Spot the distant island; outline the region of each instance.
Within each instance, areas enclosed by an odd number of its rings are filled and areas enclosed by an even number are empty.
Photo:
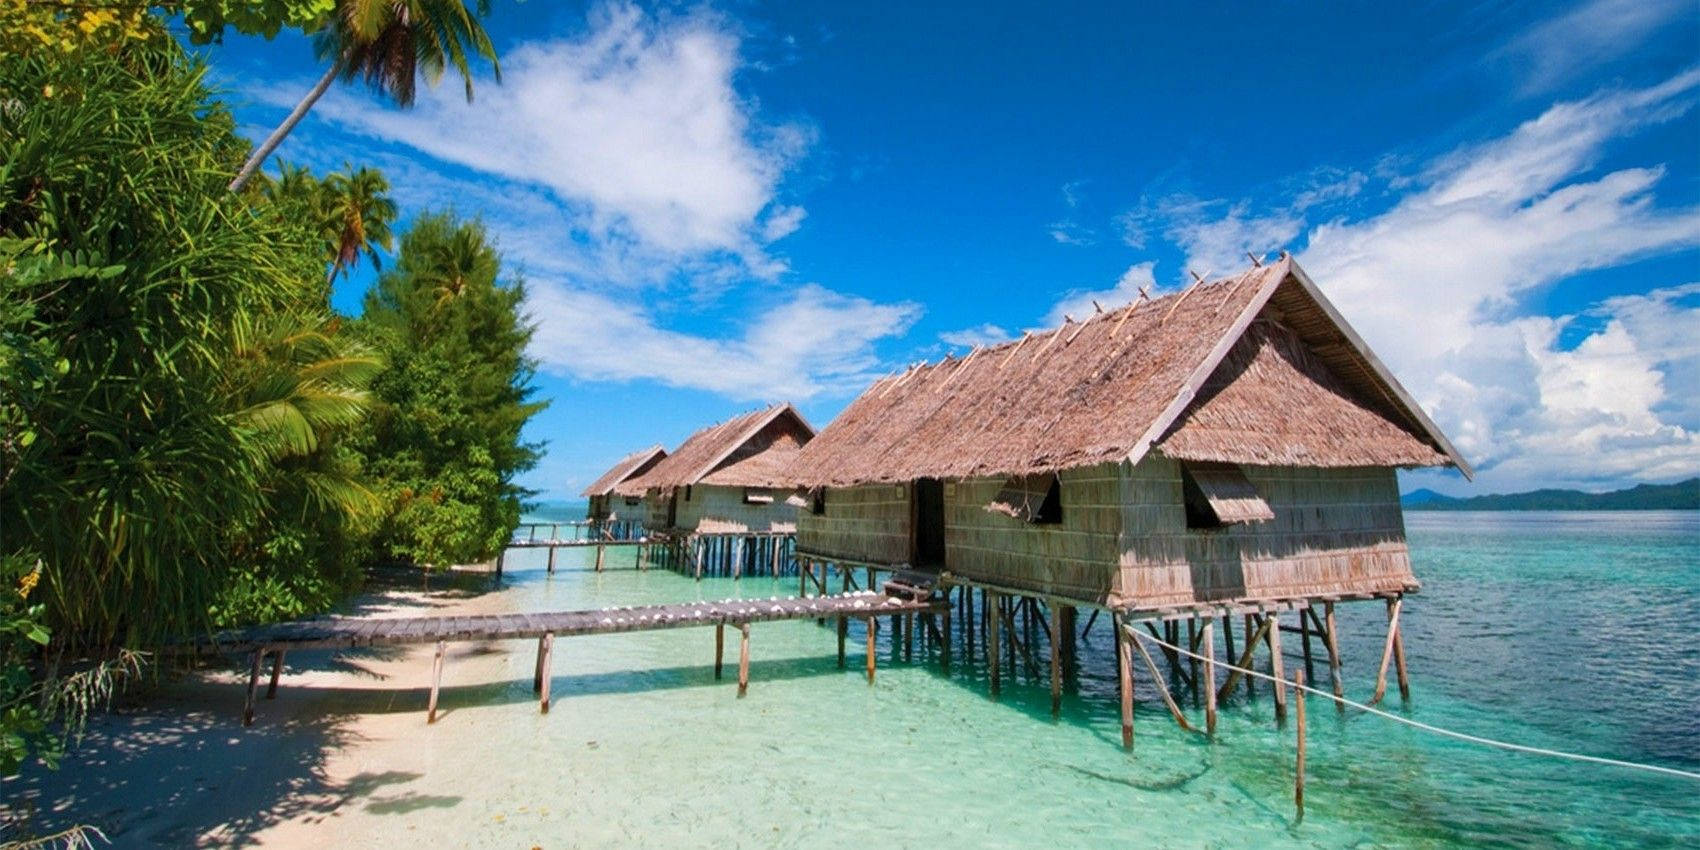
[[[1512,494],[1494,494],[1462,498],[1447,496],[1425,488],[1401,495],[1401,504],[1407,510],[1494,511],[1563,511],[1700,509],[1700,477],[1665,485],[1642,484],[1631,488],[1602,493],[1593,493],[1563,489],[1544,489]]]

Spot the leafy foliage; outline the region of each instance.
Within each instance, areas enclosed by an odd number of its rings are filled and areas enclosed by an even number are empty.
[[[423,564],[446,565],[490,558],[517,524],[525,492],[513,483],[515,475],[535,465],[540,447],[520,442],[521,427],[545,404],[531,401],[534,363],[524,353],[532,332],[519,313],[525,291],[522,280],[500,281],[500,259],[480,223],[436,214],[420,216],[403,238],[397,267],[381,276],[366,301],[362,327],[371,344],[383,351],[390,366],[372,382],[372,390],[379,401],[376,414],[358,445],[386,509],[374,545],[380,556]]]
[[[166,39],[162,14],[180,14],[194,43],[203,44],[219,40],[228,28],[244,34],[272,37],[286,27],[312,34],[324,26],[337,4],[335,0],[167,0],[163,2],[140,2],[136,0],[81,0],[61,2],[50,0],[0,0],[0,52],[19,54],[35,51],[71,52],[88,48],[111,49],[133,42]]]

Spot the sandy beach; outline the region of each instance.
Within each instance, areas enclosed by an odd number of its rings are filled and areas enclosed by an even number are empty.
[[[259,701],[253,727],[240,726],[244,676],[235,668],[200,670],[123,701],[115,712],[93,718],[82,741],[71,749],[56,772],[34,766],[0,786],[0,823],[34,818],[42,834],[79,822],[98,826],[116,846],[307,846],[337,832],[339,820],[354,813],[396,814],[445,802],[412,786],[430,769],[430,749],[416,746],[424,731],[432,646],[345,651],[313,651],[290,654],[276,699]],[[473,574],[432,578],[430,589],[391,587],[362,595],[348,613],[370,616],[486,613],[503,609],[500,595],[480,591],[488,580]],[[515,661],[510,646],[494,643],[455,643],[448,650],[443,720],[455,712],[453,692],[495,685],[500,688],[530,671],[526,660]]]

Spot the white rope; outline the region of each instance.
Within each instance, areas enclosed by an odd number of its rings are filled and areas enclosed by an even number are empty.
[[[1507,750],[1643,771],[1700,781],[1700,773],[1673,768],[1568,752],[1507,742],[1447,729],[1396,715],[1313,687],[1279,679],[1271,675],[1211,659],[1139,631],[1130,625],[1123,625],[1127,632],[1140,640],[1148,640],[1176,652],[1202,661],[1209,660],[1217,666],[1298,689],[1422,730],[1456,739]]]

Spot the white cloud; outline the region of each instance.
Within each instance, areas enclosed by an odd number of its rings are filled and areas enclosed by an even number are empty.
[[[939,337],[940,341],[951,347],[968,348],[997,344],[1014,338],[1014,334],[1000,326],[988,322],[979,326],[941,333]]]
[[[649,379],[666,385],[707,390],[741,400],[804,400],[823,393],[850,393],[875,379],[880,365],[872,344],[881,339],[904,334],[921,312],[911,303],[881,304],[810,285],[796,289],[789,302],[756,313],[737,338],[718,339],[667,329],[638,305],[580,289],[547,284],[532,289],[528,307],[541,322],[531,348],[547,371],[593,381]]]
[[[519,184],[544,188],[565,207],[586,246],[561,245],[563,250],[608,250],[654,263],[733,262],[744,272],[768,277],[784,269],[765,255],[765,245],[794,231],[804,216],[803,208],[777,201],[782,177],[812,144],[813,130],[802,124],[763,124],[754,103],[736,90],[735,77],[742,64],[739,41],[729,24],[709,13],[649,16],[633,5],[614,4],[592,12],[590,30],[580,37],[522,44],[503,55],[504,81],[478,80],[476,101],[467,103],[456,85],[424,89],[412,110],[377,107],[370,100],[341,90],[329,96],[314,113],[348,129],[411,147],[442,161]]]
[[[1694,14],[1692,0],[1588,0],[1562,15],[1543,22],[1522,33],[1495,54],[1494,58],[1515,65],[1523,79],[1523,88],[1527,93],[1546,90],[1573,77],[1579,72],[1634,52],[1656,30],[1684,14]]]
[[[1582,272],[1700,245],[1700,207],[1660,205],[1654,194],[1666,171],[1659,164],[1595,173],[1608,144],[1653,123],[1670,120],[1692,108],[1700,71],[1690,71],[1646,89],[1607,92],[1555,106],[1499,138],[1468,146],[1416,169],[1391,207],[1374,214],[1311,223],[1302,205],[1286,201],[1264,216],[1243,202],[1168,203],[1147,222],[1189,253],[1193,264],[1222,262],[1247,240],[1304,234],[1299,261],[1483,474],[1492,490],[1557,483],[1606,484],[1631,479],[1666,479],[1699,465],[1700,404],[1693,400],[1700,362],[1689,340],[1696,324],[1691,290],[1680,288],[1606,300],[1572,317],[1529,316],[1518,309],[1530,294]],[[1562,339],[1591,328],[1574,347]]]
[[[1250,203],[1200,199],[1189,195],[1179,194],[1145,202],[1120,216],[1124,242],[1135,248],[1144,248],[1155,231],[1187,253],[1186,265],[1189,271],[1211,278],[1223,276],[1248,264],[1247,253],[1264,255],[1280,251],[1297,237],[1303,225],[1302,209],[1295,206],[1261,215],[1252,215]],[[1326,199],[1344,196],[1340,187],[1317,187],[1309,190],[1303,199],[1306,204],[1314,205]]]
[[[1061,326],[1071,315],[1077,322],[1093,315],[1100,306],[1105,310],[1112,310],[1124,306],[1138,298],[1142,289],[1153,298],[1158,296],[1159,289],[1154,276],[1155,262],[1142,262],[1130,266],[1120,277],[1112,288],[1100,290],[1071,290],[1056,303],[1044,319],[1045,327]]]

